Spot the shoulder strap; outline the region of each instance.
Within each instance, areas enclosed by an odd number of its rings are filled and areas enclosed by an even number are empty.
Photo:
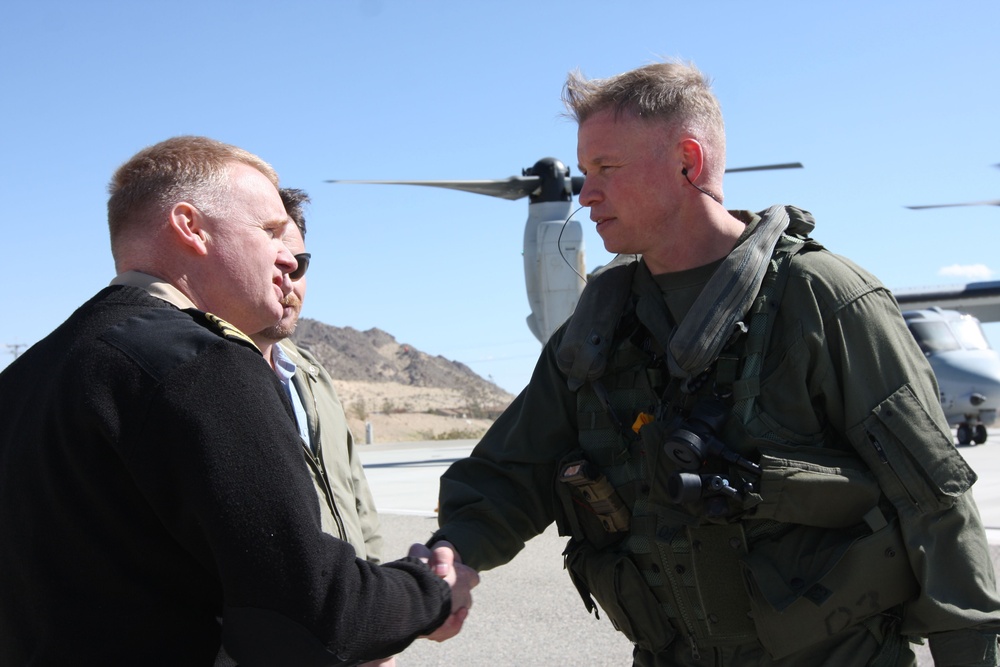
[[[685,384],[707,370],[715,361],[730,339],[739,322],[743,321],[759,291],[775,248],[790,222],[789,207],[775,205],[761,213],[759,222],[723,260],[677,327],[672,332],[667,351],[667,361],[671,375],[681,378]]]
[[[770,338],[780,302],[787,284],[792,257],[801,251],[822,249],[821,245],[807,236],[816,225],[812,215],[806,211],[788,206],[790,223],[786,234],[782,236],[771,258],[765,278],[750,310],[748,331],[744,346],[744,363],[740,378],[733,383],[733,413],[745,423],[749,423],[754,414],[753,407],[760,390],[760,375],[767,344]]]

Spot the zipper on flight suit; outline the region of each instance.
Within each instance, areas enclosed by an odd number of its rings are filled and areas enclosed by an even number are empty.
[[[308,460],[318,473],[323,483],[323,487],[326,494],[328,502],[342,540],[347,540],[346,530],[335,499],[328,477],[326,469],[319,457],[311,449],[308,443],[303,442],[303,448]]]
[[[910,501],[917,510],[920,511],[920,504],[900,478],[898,473],[892,465],[883,447],[874,434],[870,432],[866,432],[867,436],[874,448],[882,464],[888,467],[895,477],[897,481],[903,489]]]
[[[303,449],[310,464],[314,467],[323,483],[323,487],[327,497],[327,501],[336,524],[341,539],[346,541],[348,538],[344,524],[337,505],[327,473],[320,454],[314,451],[311,445],[311,441],[320,442],[319,434],[320,428],[318,423],[319,407],[317,403],[314,388],[310,387],[309,391],[313,412],[316,416],[315,433],[312,424],[307,424],[307,430],[309,434],[310,442],[303,441]],[[312,383],[317,382],[315,374],[306,372],[305,383]]]
[[[691,647],[691,651],[693,659],[700,661],[701,657],[699,649],[694,637],[694,635],[689,636],[689,640]]]

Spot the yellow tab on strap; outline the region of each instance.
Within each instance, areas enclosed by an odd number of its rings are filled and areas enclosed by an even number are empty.
[[[633,424],[631,428],[635,433],[639,433],[640,429],[645,425],[655,420],[654,416],[648,413],[640,412]]]

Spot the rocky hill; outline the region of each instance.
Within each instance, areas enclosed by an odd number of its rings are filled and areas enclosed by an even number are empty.
[[[424,353],[406,344],[401,344],[390,334],[375,328],[365,331],[329,325],[303,317],[293,337],[296,344],[312,352],[331,374],[357,442],[390,442],[439,439],[478,438],[513,398],[508,392],[479,376],[464,364]]]

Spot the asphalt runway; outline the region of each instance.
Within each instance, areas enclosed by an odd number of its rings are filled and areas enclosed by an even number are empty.
[[[562,566],[562,552],[566,541],[552,528],[529,542],[523,552],[507,565],[481,573],[481,583],[473,592],[474,605],[461,633],[453,639],[440,644],[419,639],[397,658],[398,667],[562,665],[580,664],[592,667],[631,666],[631,643],[617,632],[602,614],[600,620],[588,614]],[[438,479],[451,462],[468,455],[476,440],[365,445],[358,448],[379,510],[385,542],[385,557],[390,560],[405,555],[411,544],[426,541],[435,529]],[[1000,430],[990,430],[990,440],[983,445],[958,448],[980,478],[972,490],[985,524],[995,567],[1000,571]],[[919,666],[928,667],[933,664],[925,647],[918,651]]]

